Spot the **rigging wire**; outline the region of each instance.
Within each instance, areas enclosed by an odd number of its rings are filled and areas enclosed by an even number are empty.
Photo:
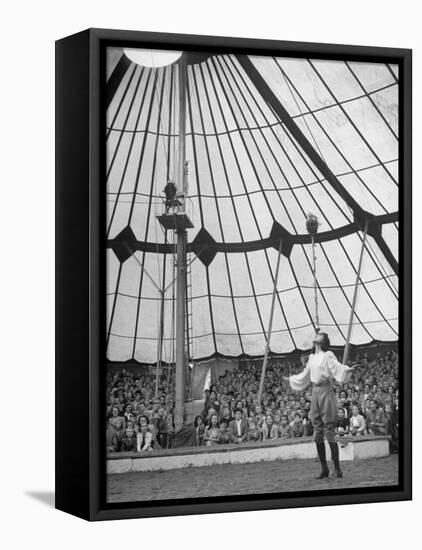
[[[398,289],[396,285],[396,281],[395,277],[391,277],[384,264],[380,259],[369,239],[362,240],[362,238],[359,234],[359,239],[363,242],[362,246],[366,245],[372,253],[376,260],[376,263],[383,276],[385,282],[389,287],[393,286],[395,291],[398,293]],[[304,122],[313,141],[321,157],[328,166],[328,164],[324,156],[306,119],[301,110],[300,106],[288,80],[283,70],[281,71],[286,85],[297,107],[301,117]],[[366,195],[363,184],[359,177],[357,179],[362,197]],[[340,142],[336,145],[341,151],[344,158],[347,158],[341,143]],[[352,215],[353,211],[349,204],[346,203]],[[361,285],[358,285],[358,294],[361,289]],[[371,260],[375,263],[373,256]],[[361,283],[364,284],[361,277]]]

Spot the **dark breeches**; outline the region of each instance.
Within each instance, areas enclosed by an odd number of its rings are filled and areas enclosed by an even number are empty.
[[[312,398],[311,403],[310,416],[314,429],[315,441],[318,443],[322,442],[324,438],[324,430],[328,442],[335,442],[335,424],[337,415],[335,395],[333,388],[329,385],[315,386],[314,384],[312,391]]]

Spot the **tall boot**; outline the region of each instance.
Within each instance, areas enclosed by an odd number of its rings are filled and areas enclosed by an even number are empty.
[[[320,442],[316,442],[316,446],[318,454],[322,469],[320,474],[317,478],[317,479],[321,479],[326,478],[329,476],[329,470],[326,459],[326,454],[325,445],[324,441]]]
[[[329,442],[331,453],[331,457],[334,463],[335,471],[335,475],[337,478],[341,478],[344,476],[340,467],[339,454],[339,449],[338,444],[335,440],[334,442]]]

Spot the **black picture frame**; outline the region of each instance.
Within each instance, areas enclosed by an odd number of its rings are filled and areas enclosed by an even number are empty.
[[[325,44],[98,29],[89,29],[56,42],[56,419],[56,508],[88,520],[101,520],[344,504],[408,500],[412,498],[411,337],[412,282],[411,275],[411,243],[412,51],[407,49]],[[105,500],[105,466],[102,404],[105,356],[105,246],[103,233],[105,210],[105,188],[103,175],[105,167],[104,126],[104,108],[107,92],[105,85],[105,50],[106,46],[159,47],[169,49],[215,52],[229,51],[237,53],[392,63],[399,65],[399,179],[399,276],[400,386],[401,390],[399,484],[397,488],[386,487],[290,493],[286,496],[275,494],[159,501],[145,503],[107,504]]]

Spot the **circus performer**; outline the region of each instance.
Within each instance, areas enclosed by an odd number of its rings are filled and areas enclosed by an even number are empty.
[[[343,476],[339,459],[339,448],[335,438],[335,424],[337,416],[337,409],[333,381],[343,384],[348,382],[355,366],[342,365],[337,359],[333,352],[329,351],[330,341],[327,333],[321,332],[315,336],[313,341],[314,347],[313,352],[310,356],[306,367],[301,373],[287,377],[283,377],[290,385],[294,391],[303,391],[312,383],[312,392],[310,416],[314,429],[315,439],[318,455],[322,468],[321,472],[317,479],[329,477],[329,470],[326,459],[326,453],[324,439],[324,433],[329,444],[335,469],[335,475],[339,478]]]

